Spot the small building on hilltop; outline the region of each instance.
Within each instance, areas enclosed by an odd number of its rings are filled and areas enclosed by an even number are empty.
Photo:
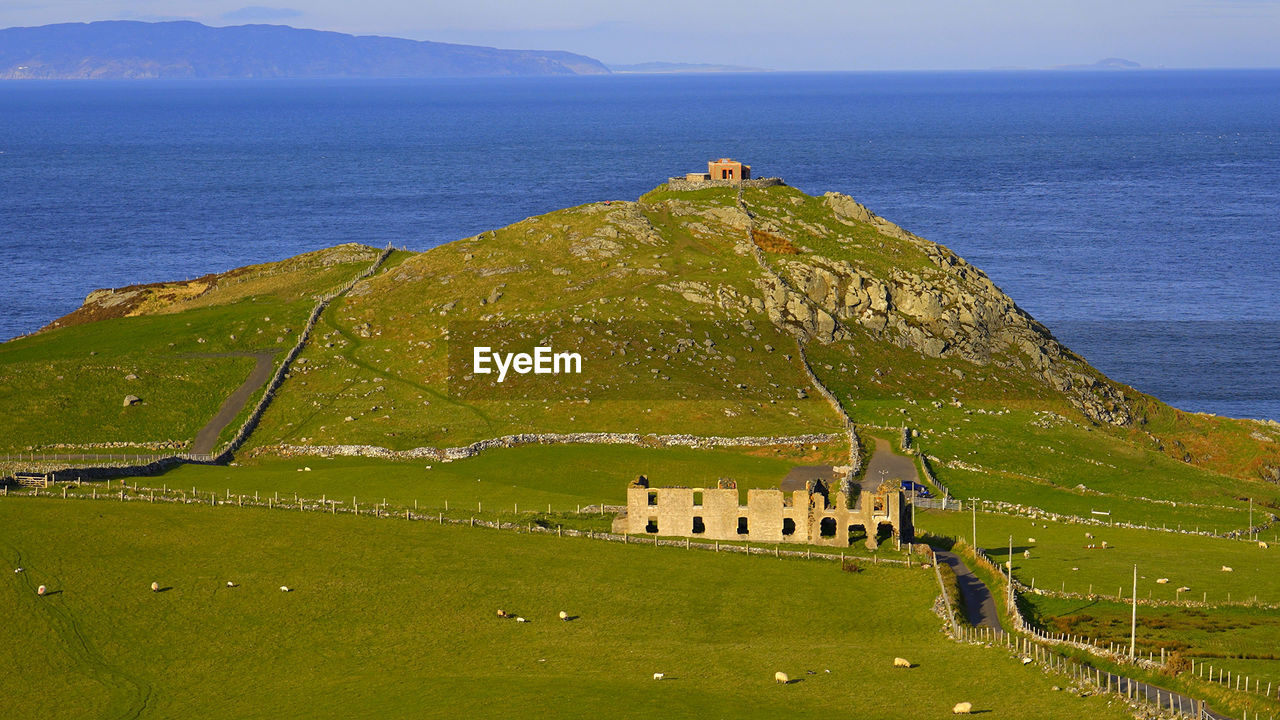
[[[763,543],[790,543],[847,547],[862,539],[870,549],[875,549],[882,534],[909,544],[913,539],[910,504],[898,482],[886,482],[873,489],[859,488],[852,504],[842,491],[832,497],[829,488],[836,475],[834,467],[824,466],[816,468],[796,468],[809,473],[791,473],[778,489],[749,489],[743,505],[735,481],[722,478],[715,488],[651,487],[643,475],[627,487],[627,507],[613,522],[614,533],[659,535],[711,540],[741,540]]]
[[[708,161],[707,172],[686,173],[683,177],[671,177],[667,183],[673,190],[686,190],[710,187],[740,186],[767,187],[784,184],[777,178],[769,178],[753,179],[751,166],[729,158],[721,158]]]

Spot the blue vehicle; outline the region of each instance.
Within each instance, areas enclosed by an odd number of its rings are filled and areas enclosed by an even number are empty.
[[[925,486],[917,482],[904,480],[901,484],[902,488],[905,492],[911,492],[914,490],[917,496],[925,498],[931,498],[932,496],[931,491]]]

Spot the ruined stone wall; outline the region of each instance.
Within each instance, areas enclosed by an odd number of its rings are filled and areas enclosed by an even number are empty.
[[[615,532],[640,535],[647,534],[726,541],[736,540],[766,543],[792,543],[848,547],[851,526],[861,526],[866,533],[868,547],[873,549],[879,524],[890,524],[905,542],[910,540],[910,531],[903,523],[904,509],[909,519],[909,509],[899,491],[881,497],[880,508],[876,510],[875,493],[863,491],[858,503],[851,510],[843,493],[837,494],[833,504],[822,495],[800,490],[788,494],[778,489],[750,489],[743,505],[738,489],[669,487],[653,488],[633,484],[627,491],[627,512],[614,523]],[[834,522],[834,535],[822,537],[823,519]],[[739,518],[747,518],[747,533],[739,533]],[[790,535],[783,532],[788,519],[795,525]],[[701,520],[701,533],[695,530],[695,519]]]
[[[683,177],[673,177],[668,179],[668,186],[670,190],[683,191],[696,190],[715,187],[731,187],[736,188],[740,187],[763,188],[786,185],[782,178],[761,178],[742,180],[727,180],[715,179],[695,181],[691,181]]]

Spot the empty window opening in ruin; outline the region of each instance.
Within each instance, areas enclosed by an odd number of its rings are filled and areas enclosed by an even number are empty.
[[[848,526],[848,538],[850,543],[867,539],[867,534],[865,528],[860,524],[852,524]]]
[[[783,521],[782,532],[783,536],[787,536],[794,535],[796,528],[796,524],[794,520],[786,517]]]
[[[658,503],[658,493],[654,491],[650,491],[648,494],[648,506],[656,506]]]
[[[737,534],[741,535],[745,535],[749,533],[748,522],[748,518],[744,516],[738,518],[737,529]]]
[[[820,533],[821,537],[830,538],[835,537],[836,529],[836,522],[834,518],[823,518],[820,523]]]
[[[702,516],[694,516],[692,522],[692,534],[704,534],[706,529]]]
[[[693,505],[696,507],[703,507],[703,491],[695,491],[693,494]]]
[[[877,529],[877,542],[882,543],[892,538],[895,534],[893,525],[890,523],[879,523]]]
[[[645,528],[646,533],[654,534],[658,534],[658,521],[656,517],[650,517],[647,524]]]
[[[878,496],[874,498],[873,511],[877,513],[883,513],[885,510],[885,498],[882,496]]]

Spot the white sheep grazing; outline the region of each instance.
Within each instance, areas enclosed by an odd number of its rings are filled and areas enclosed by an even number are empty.
[[[1101,544],[1102,549],[1107,549],[1108,547],[1108,542],[1104,540]]]
[[[280,585],[280,591],[283,592],[291,592],[291,589],[287,586],[282,585],[281,587]]]
[[[232,588],[236,587],[235,583],[232,581],[227,581],[226,585],[227,587]]]
[[[653,675],[653,679],[656,680],[663,680],[666,674],[662,673],[654,673]]]
[[[971,714],[972,710],[972,702],[962,702],[956,704],[953,708],[953,714]]]
[[[567,612],[563,611],[559,611],[559,618],[563,621],[567,621],[569,616],[568,616]]]
[[[1034,544],[1037,542],[1036,538],[1032,537],[1028,537],[1028,542],[1032,544]]]
[[[160,587],[158,583],[159,582],[153,582],[150,587],[152,592],[158,592]]]
[[[1221,569],[1222,572],[1233,572],[1233,568],[1224,565]]]
[[[1269,547],[1268,543],[1267,543],[1263,541],[1258,541],[1258,547],[1261,549],[1268,549]]]
[[[790,680],[788,674],[780,671],[775,673],[775,682],[781,684],[789,684]]]
[[[909,660],[899,657],[895,657],[893,663],[894,667],[911,668],[912,666]]]
[[[1085,537],[1088,539],[1093,539],[1093,537],[1094,537],[1092,533],[1085,533]]]
[[[1029,657],[1022,657],[1021,662],[1024,666],[1032,663],[1033,659]]]
[[[1182,586],[1178,588],[1177,587],[1177,592],[1180,593],[1189,591],[1191,589],[1187,586]]]
[[[525,618],[517,616],[516,619],[517,622],[522,623],[528,622]]]
[[[1032,556],[1031,555],[1029,550],[1024,550],[1023,555],[1024,559],[1028,559]]]
[[[47,591],[46,585],[40,585],[37,590],[37,594],[40,596],[44,596]]]
[[[1166,584],[1170,581],[1169,580],[1168,578],[1158,578],[1156,581],[1157,584]]]
[[[21,567],[17,567],[19,568],[15,568],[14,572],[16,573],[20,573],[23,572],[23,568]]]

